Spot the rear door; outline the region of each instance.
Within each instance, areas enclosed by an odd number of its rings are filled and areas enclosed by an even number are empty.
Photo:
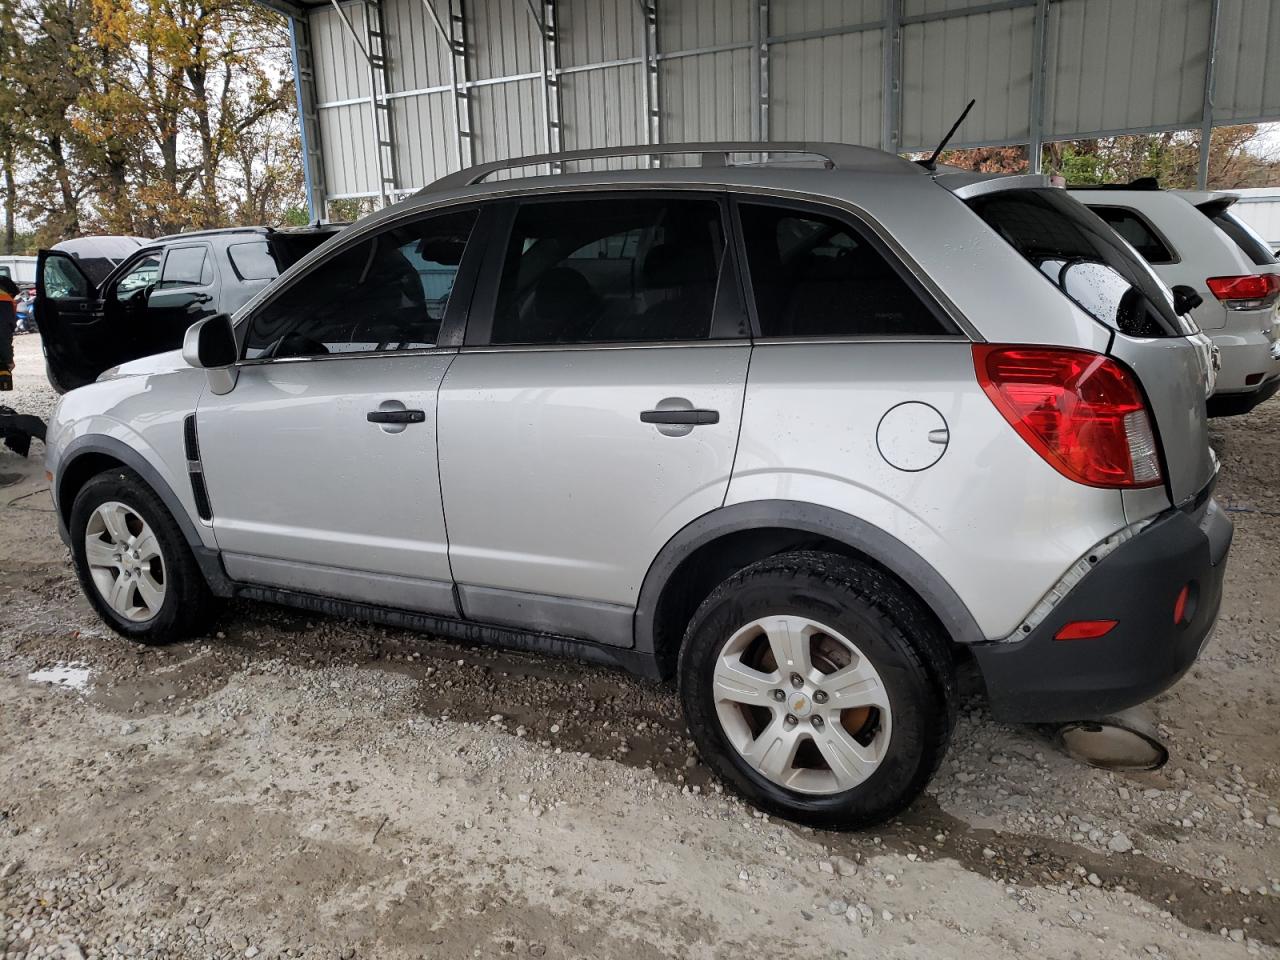
[[[466,617],[630,646],[634,607],[646,569],[666,541],[687,523],[723,504],[732,470],[751,348],[735,263],[728,246],[723,196],[701,193],[623,195],[561,194],[511,204],[505,242],[493,243],[469,322],[465,346],[448,371],[440,392],[440,473],[450,544],[450,562]]]
[[[158,281],[147,298],[147,304],[138,329],[140,357],[180,348],[187,328],[196,322],[217,313],[220,278],[210,245],[204,242],[174,244],[166,248]]]

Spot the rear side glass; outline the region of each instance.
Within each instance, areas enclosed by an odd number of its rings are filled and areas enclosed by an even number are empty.
[[[1090,209],[1109,225],[1122,237],[1129,242],[1149,264],[1169,264],[1175,261],[1174,255],[1146,220],[1134,211],[1125,208],[1090,205]]]
[[[742,203],[739,207],[748,264],[761,332],[763,338],[928,335],[950,333],[905,279],[863,233],[839,218],[773,205]]]
[[[489,342],[503,345],[704,340],[710,338],[725,247],[719,203],[708,199],[594,198],[522,204],[516,216],[507,250]]]
[[[1098,321],[1111,328],[1134,337],[1165,337],[1186,335],[1195,331],[1174,313],[1171,297],[1147,264],[1138,258],[1107,223],[1060,189],[1032,188],[997,192],[976,197],[966,202],[977,214],[1057,288]]]
[[[270,280],[278,276],[279,270],[267,241],[255,241],[242,243],[228,245],[228,256],[240,280]]]
[[[166,287],[185,285],[203,285],[211,282],[211,276],[206,280],[206,252],[203,246],[181,247],[171,249],[166,257],[159,286]]]
[[[1277,259],[1265,242],[1247,225],[1228,210],[1224,209],[1214,215],[1206,211],[1216,225],[1228,235],[1256,266],[1277,264]]]

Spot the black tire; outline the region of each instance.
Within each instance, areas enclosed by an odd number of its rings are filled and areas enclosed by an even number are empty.
[[[748,566],[720,584],[698,608],[688,626],[679,659],[678,679],[681,699],[692,738],[707,765],[754,806],[787,819],[826,829],[854,830],[880,823],[900,813],[922,792],[945,756],[956,714],[955,674],[947,643],[916,597],[891,576],[869,565],[827,552],[796,551],[771,557]],[[824,794],[802,793],[774,782],[747,762],[730,741],[717,714],[711,680],[723,646],[741,627],[768,616],[804,616],[837,631],[853,642],[880,674],[893,718],[882,760],[866,780],[845,792]]]
[[[132,470],[120,468],[97,474],[83,486],[73,501],[69,529],[76,571],[86,597],[104,622],[119,634],[143,644],[161,645],[187,638],[206,623],[213,599],[205,579],[185,538],[171,514],[153,490]],[[163,558],[165,595],[157,613],[146,621],[132,621],[120,615],[108,604],[91,577],[86,556],[86,529],[94,510],[109,501],[118,501],[137,513],[154,532]]]

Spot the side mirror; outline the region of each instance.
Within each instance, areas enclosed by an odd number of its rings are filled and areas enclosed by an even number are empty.
[[[1185,315],[1203,303],[1203,299],[1192,287],[1185,285],[1177,285],[1172,288],[1175,312],[1180,315]]]
[[[232,325],[228,315],[221,313],[198,322],[189,327],[184,337],[182,356],[190,366],[206,369],[210,390],[217,395],[223,395],[233,390],[238,378],[238,370],[235,365],[238,353]]]
[[[182,351],[183,359],[193,367],[208,369],[227,368],[237,361],[237,348],[230,319],[226,314],[218,314],[191,325],[185,333]]]

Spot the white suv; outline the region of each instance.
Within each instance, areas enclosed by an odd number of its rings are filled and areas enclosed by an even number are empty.
[[[919,793],[942,760],[957,709],[953,656],[968,649],[981,667],[993,712],[1007,720],[1048,721],[1099,716],[1148,698],[1175,681],[1197,656],[1217,616],[1232,526],[1210,495],[1217,468],[1206,442],[1205,357],[1163,285],[1118,236],[1071,197],[1033,177],[998,179],[940,172],[881,152],[846,145],[769,144],[771,155],[821,154],[824,166],[730,164],[761,144],[692,144],[565,154],[471,168],[354,225],[295,265],[240,311],[192,326],[183,350],[124,365],[62,398],[47,431],[56,512],[87,596],[110,627],[141,642],[164,642],[206,629],[210,597],[243,596],[416,627],[452,637],[583,657],[658,678],[677,677],[691,733],[708,765],[758,806],[811,824],[857,828],[896,814]],[[569,164],[657,152],[704,155],[704,166],[564,173],[484,181],[519,164]]]
[[[1071,189],[1072,193],[1128,240],[1171,288],[1189,287],[1200,301],[1192,310],[1192,317],[1220,350],[1221,368],[1208,406],[1210,417],[1245,413],[1280,391],[1280,265],[1267,244],[1229,210],[1239,197],[1227,193],[1160,190],[1155,179],[1145,178],[1127,185]]]

